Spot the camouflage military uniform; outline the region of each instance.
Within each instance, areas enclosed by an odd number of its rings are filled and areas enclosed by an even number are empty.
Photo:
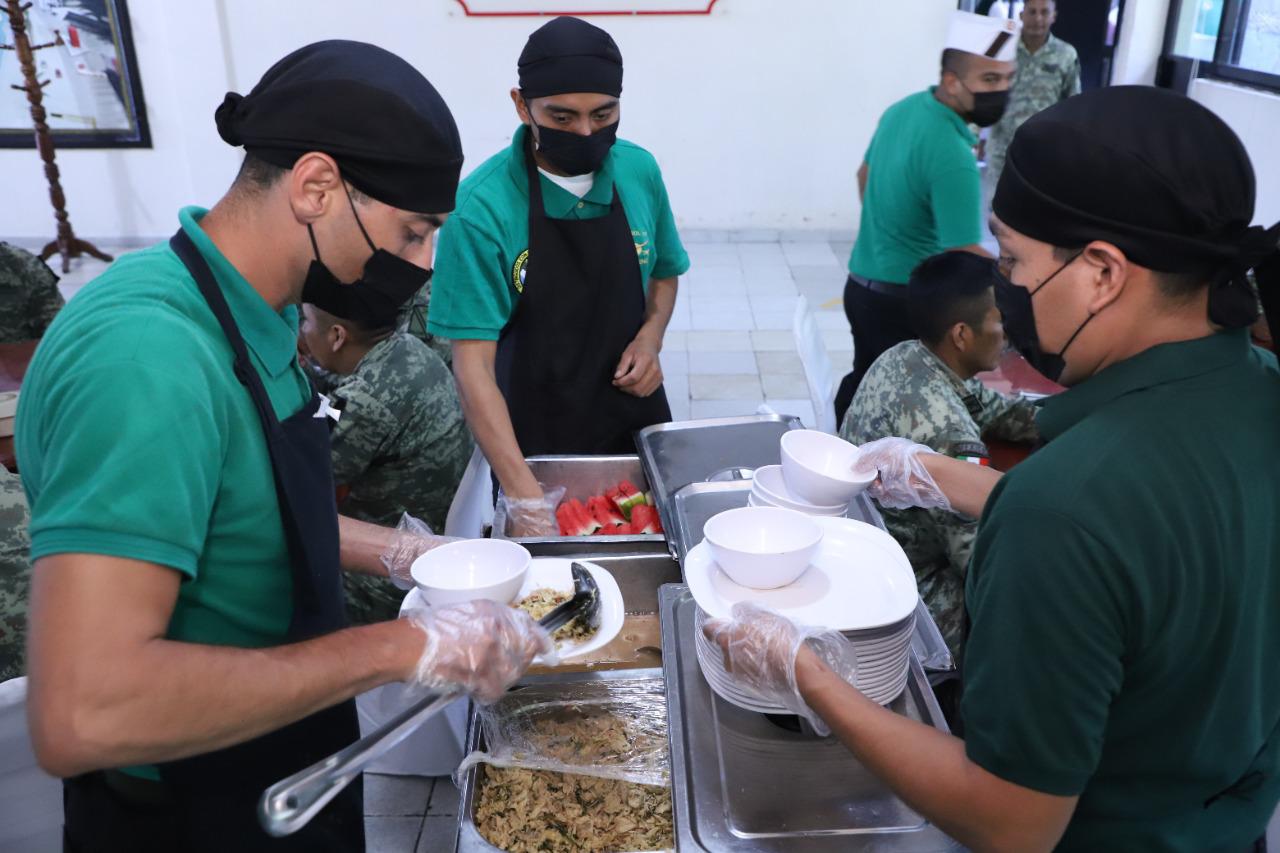
[[[29,526],[30,517],[25,496],[19,478],[0,465],[0,682],[24,674],[24,650],[26,619],[30,581],[29,553],[30,549]]]
[[[435,351],[448,366],[452,366],[452,353],[451,342],[447,339],[436,336],[427,331],[427,316],[431,289],[430,280],[400,309],[397,321],[398,331],[407,332],[425,343]]]
[[[57,286],[58,278],[48,266],[36,256],[10,244],[0,242],[0,344],[40,338],[56,314],[65,304]]]
[[[1033,440],[1037,435],[1034,404],[1024,398],[1006,397],[985,387],[978,379],[962,380],[917,339],[897,344],[874,362],[856,393],[841,428],[841,436],[857,445],[888,436],[906,437],[947,455],[978,460],[989,457],[982,434],[1018,441]],[[920,593],[956,657],[963,646],[964,615],[964,580],[977,528],[977,521],[948,511],[915,509],[882,511],[887,529],[904,548],[915,569]]]
[[[473,441],[465,421],[452,375],[437,355],[411,334],[397,333],[374,346],[360,362],[353,374],[339,377],[329,393],[342,415],[332,434],[332,460],[336,484],[351,488],[338,510],[345,515],[383,525],[395,526],[405,511],[427,523],[437,532],[442,532],[450,505],[473,450]],[[396,617],[404,594],[385,580],[346,573],[348,613],[357,624]]]
[[[1020,39],[1017,50],[1016,75],[1010,94],[1008,105],[1001,119],[991,130],[985,145],[986,163],[983,188],[986,212],[990,210],[990,202],[1004,164],[1007,149],[1016,131],[1027,119],[1054,104],[1081,91],[1079,60],[1075,48],[1066,42],[1050,34],[1045,44],[1032,54]]]

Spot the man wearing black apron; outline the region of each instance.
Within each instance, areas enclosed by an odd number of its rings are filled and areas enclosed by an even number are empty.
[[[340,314],[390,314],[426,281],[429,235],[453,206],[462,155],[452,116],[429,82],[404,61],[372,45],[336,41],[309,45],[278,62],[248,96],[229,94],[215,116],[223,139],[247,149],[246,162],[229,193],[210,211],[186,208],[172,240],[124,259],[91,284],[51,328],[28,372],[18,433],[20,460],[33,509],[30,718],[36,756],[49,772],[65,777],[65,849],[69,851],[351,851],[364,847],[361,785],[352,784],[296,835],[273,840],[258,825],[256,803],[266,787],[358,739],[353,696],[381,684],[402,680],[437,689],[453,686],[492,702],[550,641],[528,616],[493,602],[473,602],[361,628],[346,628],[340,570],[405,579],[413,558],[443,542],[337,517],[329,458],[329,425],[339,415],[307,383],[296,360],[297,304],[302,299]]]
[[[531,36],[519,60],[520,86],[511,92],[521,123],[510,148],[481,165],[460,189],[459,208],[441,240],[428,319],[430,333],[454,340],[454,365],[467,418],[504,491],[514,532],[533,533],[554,531],[553,510],[524,459],[539,454],[633,453],[635,431],[670,419],[658,355],[674,305],[678,276],[689,267],[653,156],[630,143],[616,140],[622,77],[621,55],[609,34],[579,19],[564,17],[549,22]]]

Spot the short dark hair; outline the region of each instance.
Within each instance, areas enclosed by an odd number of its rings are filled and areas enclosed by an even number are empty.
[[[1160,293],[1171,301],[1180,302],[1192,299],[1203,289],[1207,287],[1213,277],[1213,270],[1202,269],[1183,272],[1168,272],[1152,270],[1153,278]],[[1085,247],[1068,247],[1054,246],[1053,251],[1054,258],[1061,263],[1066,263],[1083,251]]]
[[[927,344],[940,343],[951,328],[961,322],[976,328],[981,325],[992,303],[992,290],[999,274],[994,261],[963,250],[941,252],[924,260],[912,272],[907,285],[907,305],[909,317],[917,335]]]
[[[233,187],[253,192],[271,189],[285,174],[288,170],[270,163],[252,154],[246,153],[239,170],[233,183]]]
[[[323,326],[340,325],[347,329],[349,336],[354,344],[361,346],[372,345],[378,343],[394,334],[398,330],[395,324],[374,328],[369,327],[358,321],[346,318],[339,317],[313,304],[312,308],[316,313],[318,322]]]
[[[948,48],[941,53],[941,73],[951,72],[958,77],[963,77],[968,71],[971,66],[972,54],[958,49]]]

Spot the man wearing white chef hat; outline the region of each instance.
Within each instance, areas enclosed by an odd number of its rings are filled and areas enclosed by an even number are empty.
[[[960,249],[988,255],[979,247],[985,233],[981,220],[981,184],[974,150],[977,140],[969,125],[988,127],[999,120],[1004,111],[1015,69],[1019,24],[962,12],[953,12],[942,61],[939,83],[890,105],[881,118],[857,175],[862,206],[859,230],[848,267],[843,301],[854,340],[854,369],[843,379],[835,400],[836,420],[841,422],[860,381],[876,358],[891,347],[914,336],[905,305],[906,283],[911,271],[923,260],[942,251]]]

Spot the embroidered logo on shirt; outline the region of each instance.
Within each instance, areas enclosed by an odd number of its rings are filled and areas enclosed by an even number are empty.
[[[651,252],[651,239],[643,239],[648,236],[646,231],[642,230],[632,230],[633,242],[636,250],[638,261],[641,266],[649,265]]]
[[[527,249],[519,254],[512,268],[511,277],[512,281],[512,285],[518,294],[522,294],[526,278],[529,250]]]

